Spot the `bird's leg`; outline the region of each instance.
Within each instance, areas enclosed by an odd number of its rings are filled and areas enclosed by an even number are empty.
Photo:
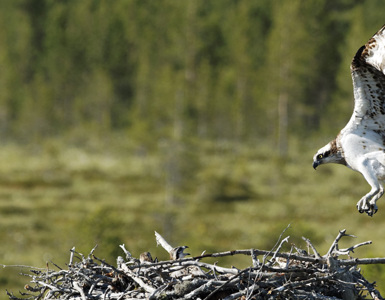
[[[366,212],[369,216],[372,216],[377,212],[378,208],[376,204],[377,200],[384,194],[384,190],[383,188],[378,181],[376,177],[375,180],[369,180],[366,178],[368,182],[371,186],[372,187],[371,191],[359,200],[357,204],[357,208],[360,213]]]
[[[372,216],[377,212],[378,208],[376,204],[377,200],[383,195],[384,191],[382,187],[381,185],[379,189],[373,189],[366,195],[360,200],[359,200],[357,204],[357,208],[360,213],[366,212],[369,216]]]
[[[376,201],[372,201],[373,199],[369,201],[365,195],[357,204],[357,208],[360,213],[366,212],[369,216],[372,216],[377,212],[378,208],[376,204]],[[378,198],[380,197],[375,197]]]
[[[378,192],[376,194],[369,202],[369,211],[367,211],[367,213],[370,217],[378,211],[378,208],[376,204],[377,200],[384,194],[384,190],[382,186],[380,184]]]
[[[369,216],[373,216],[377,212],[378,208],[376,204],[377,200],[384,194],[384,189],[375,175],[375,171],[367,159],[363,164],[363,168],[360,170],[362,174],[371,187],[370,192],[360,199],[357,204],[357,208],[360,213],[366,212]]]

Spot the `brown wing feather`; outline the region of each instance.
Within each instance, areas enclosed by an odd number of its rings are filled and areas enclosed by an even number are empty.
[[[355,103],[352,117],[348,125],[350,126],[355,125],[355,127],[360,126],[365,130],[370,129],[374,131],[385,131],[385,76],[383,72],[385,71],[385,26],[383,26],[367,43],[358,50],[351,64],[351,70],[353,82]]]

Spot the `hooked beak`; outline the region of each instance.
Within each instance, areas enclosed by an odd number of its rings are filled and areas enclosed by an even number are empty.
[[[316,161],[314,161],[313,163],[313,167],[316,171],[316,169],[319,165],[320,163]]]
[[[183,246],[180,248],[183,248],[183,251],[188,248],[190,247],[187,246]],[[190,253],[183,253],[186,255],[190,255]]]

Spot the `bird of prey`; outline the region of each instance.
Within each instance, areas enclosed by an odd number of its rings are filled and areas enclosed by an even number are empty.
[[[172,247],[160,234],[155,231],[156,241],[158,245],[160,245],[169,253],[171,261],[172,260],[176,260],[181,259],[188,255],[190,255],[190,253],[184,253],[184,250],[189,247],[188,246],[184,246]]]
[[[353,113],[348,123],[340,132],[335,139],[330,142],[316,153],[313,158],[313,166],[315,170],[320,164],[333,163],[341,164],[361,173],[371,187],[371,190],[358,201],[357,208],[360,213],[366,212],[370,217],[377,212],[378,208],[376,204],[377,200],[383,195],[384,191],[381,181],[385,180],[385,24],[368,42],[357,51],[352,61],[350,69],[353,82],[354,98],[354,108]]]

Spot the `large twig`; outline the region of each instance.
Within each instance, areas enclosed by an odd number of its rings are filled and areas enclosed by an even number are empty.
[[[244,269],[244,270],[235,275],[231,277],[225,282],[220,286],[208,295],[204,300],[208,300],[212,298],[216,292],[217,293],[220,290],[224,288],[224,286],[228,285],[229,283],[240,276],[247,271],[248,271],[248,269]]]
[[[275,255],[275,257],[280,257],[307,262],[318,263],[322,262],[326,262],[325,258],[321,258],[321,259],[309,256],[302,256],[293,254],[283,253],[274,253],[271,251],[262,250],[256,249],[247,249],[243,250],[235,250],[216,253],[209,254],[205,254],[200,256],[193,257],[192,259],[197,260],[204,258],[211,257],[215,258],[218,257],[230,256],[239,255],[251,255],[254,251],[254,255],[259,256],[259,255],[263,255],[267,257]],[[189,259],[185,259],[183,260],[187,260]]]
[[[372,244],[372,242],[371,241],[367,241],[365,242],[364,242],[357,244],[345,249],[336,249],[335,252],[339,255],[349,255],[351,251],[353,254],[355,249],[359,247]]]
[[[166,251],[170,253],[173,249],[173,248],[159,233],[155,231],[155,233],[157,245],[161,245]]]
[[[265,264],[267,257],[271,256],[271,252],[274,251],[275,247],[277,247],[278,244],[280,244],[280,242],[284,233],[290,228],[290,224],[288,224],[288,225],[281,233],[276,243],[272,249],[273,250],[271,250],[264,255],[263,260],[263,264]]]
[[[308,238],[302,237],[302,238],[313,251],[314,254],[317,259],[322,259],[322,258],[314,246]]]
[[[354,237],[355,239],[355,236],[354,235],[350,235],[346,234],[346,229],[342,229],[344,230],[340,230],[339,233],[329,249],[329,250],[325,256],[323,257],[328,257],[332,255],[336,249],[338,252],[338,243],[341,238],[345,236]]]
[[[339,260],[339,265],[348,266],[364,265],[379,264],[385,264],[385,258],[363,258],[361,259],[355,258],[351,259],[345,259]]]
[[[274,263],[277,256],[277,255],[281,249],[283,245],[284,242],[288,242],[289,238],[289,236],[288,236],[282,240],[274,253],[274,254],[269,262],[269,264],[273,264]]]

